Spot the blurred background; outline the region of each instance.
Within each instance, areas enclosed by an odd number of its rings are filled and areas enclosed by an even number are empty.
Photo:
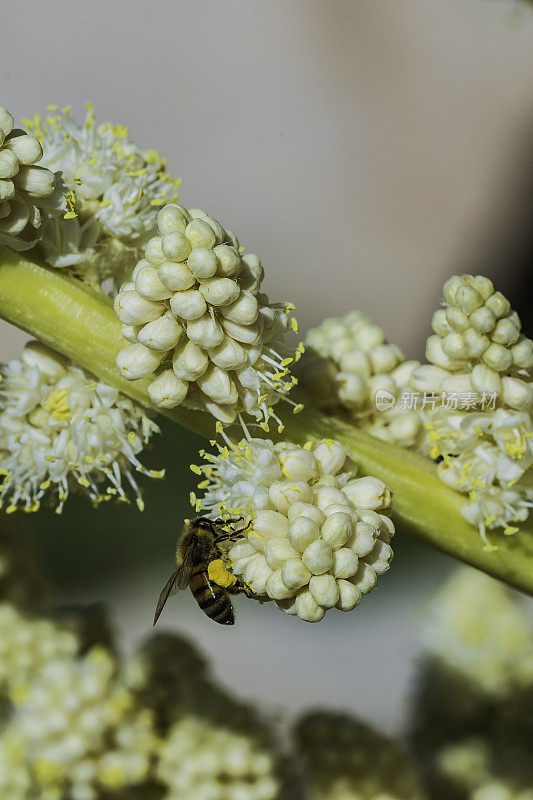
[[[126,124],[138,145],[157,149],[167,160],[170,174],[182,176],[181,199],[186,206],[200,206],[236,232],[248,250],[260,254],[266,269],[265,287],[272,299],[292,299],[304,331],[324,318],[358,308],[369,314],[410,357],[422,357],[431,315],[439,301],[442,282],[456,271],[487,274],[510,299],[532,334],[531,290],[533,190],[533,6],[513,0],[206,0],[117,0],[72,4],[59,0],[27,0],[24,4],[1,4],[1,102],[19,119],[44,110],[48,103],[70,104],[83,116],[86,99],[94,103],[97,119]],[[240,695],[294,711],[318,704],[352,709],[369,721],[392,732],[401,726],[416,653],[417,614],[436,585],[454,566],[451,560],[397,537],[394,565],[382,584],[352,615],[330,614],[320,626],[309,626],[268,606],[237,600],[238,622],[233,630],[219,629],[199,612],[187,592],[167,605],[162,625],[191,635],[212,657],[216,674]],[[150,455],[151,466],[167,465],[167,480],[146,486],[146,511],[106,507],[94,512],[86,502],[70,500],[62,517],[47,512],[19,522],[34,534],[43,564],[57,582],[61,597],[112,602],[126,649],[149,632],[157,594],[172,569],[174,545],[194,482],[188,467],[204,442],[183,430],[178,453],[161,439]],[[0,361],[17,355],[26,336],[0,321]]]

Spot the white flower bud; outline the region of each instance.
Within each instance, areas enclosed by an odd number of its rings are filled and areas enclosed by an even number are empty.
[[[11,178],[17,174],[19,170],[19,163],[15,154],[3,147],[0,151],[0,178],[5,180]]]
[[[137,336],[142,326],[125,325],[121,325],[121,331],[122,335],[125,339],[131,343],[135,343],[138,341]]]
[[[440,391],[443,382],[449,375],[448,371],[438,366],[430,365],[423,365],[415,368],[411,382],[412,386],[416,391],[429,393]]]
[[[344,465],[346,460],[346,452],[344,448],[340,443],[329,439],[325,439],[318,442],[313,448],[313,454],[318,465],[319,472],[321,476],[328,475],[335,475],[340,472]]]
[[[444,338],[441,343],[443,352],[452,360],[463,360],[468,356],[462,335],[458,333],[451,333]]]
[[[485,334],[489,333],[494,330],[496,323],[496,318],[493,312],[486,305],[473,312],[473,313],[470,317],[470,326],[480,333]]]
[[[209,357],[216,365],[222,369],[229,370],[239,369],[245,366],[247,362],[247,354],[243,347],[237,342],[225,335],[222,343],[215,348],[209,350]]]
[[[138,341],[150,349],[165,352],[174,348],[177,344],[183,330],[175,318],[170,312],[167,312],[157,319],[144,325],[138,334]]]
[[[253,524],[254,531],[259,535],[252,538],[255,546],[262,550],[268,539],[277,536],[287,536],[289,525],[288,519],[282,514],[275,511],[267,510],[262,510],[258,512]]]
[[[341,354],[338,359],[341,372],[351,373],[364,378],[369,378],[372,373],[372,364],[369,355],[364,351],[358,348],[355,348]],[[350,347],[351,343],[347,339],[347,346]]]
[[[341,490],[329,485],[319,485],[315,490],[314,494],[315,496],[315,502],[319,509],[323,511],[329,506],[334,503],[347,506],[349,505],[346,494]]]
[[[346,543],[353,533],[352,520],[348,513],[336,512],[327,518],[322,528],[321,535],[322,539],[330,545],[334,549],[341,547]]]
[[[186,264],[173,262],[165,260],[157,268],[157,273],[161,281],[173,292],[180,292],[191,288],[197,281]]]
[[[120,351],[117,355],[116,360],[117,366],[122,376],[128,380],[135,380],[146,377],[152,373],[159,365],[163,354],[149,349],[139,343],[128,346]]]
[[[296,502],[291,505],[288,510],[288,517],[290,522],[293,522],[301,516],[307,517],[315,522],[320,529],[325,520],[325,516],[319,508],[310,503]]]
[[[529,411],[533,405],[533,384],[517,379],[508,377],[502,377],[503,393],[503,401],[509,406],[520,411]]]
[[[165,256],[162,249],[162,240],[160,236],[157,236],[150,239],[147,243],[145,249],[145,258],[153,265],[157,266],[165,260]]]
[[[458,288],[462,285],[463,281],[459,276],[455,275],[448,279],[445,283],[443,287],[443,295],[445,300],[451,305],[455,305],[455,299],[456,293]]]
[[[120,291],[115,298],[114,305],[115,312],[122,323],[128,325],[141,325],[159,318],[165,312],[165,308],[162,303],[149,300],[142,297],[134,290]]]
[[[213,278],[200,283],[199,290],[207,302],[214,306],[221,306],[232,303],[239,297],[240,289],[237,283],[229,278]]]
[[[353,610],[359,603],[362,597],[361,591],[352,583],[350,581],[339,579],[337,583],[339,591],[339,600],[337,604],[337,608],[345,612]]]
[[[307,547],[302,556],[302,560],[306,567],[315,575],[322,574],[329,571],[333,564],[333,554],[332,549],[328,543],[319,538],[313,542]]]
[[[15,195],[15,188],[13,182],[8,180],[0,180],[0,202],[6,201],[12,199]],[[8,208],[7,212],[2,216],[7,216],[11,208]],[[10,206],[6,202],[5,206]],[[1,150],[0,153],[1,156]]]
[[[513,365],[521,369],[529,369],[533,368],[533,343],[530,339],[524,338],[517,342],[511,349]]]
[[[447,310],[443,309],[438,309],[433,315],[431,325],[434,332],[441,337],[445,336],[451,332],[451,328],[450,324],[447,319]]]
[[[296,608],[298,616],[303,620],[309,622],[318,622],[325,616],[325,609],[318,604],[309,590],[303,590],[296,596]]]
[[[213,250],[206,247],[197,247],[192,250],[187,260],[187,264],[192,274],[199,280],[205,280],[215,275],[218,267],[218,262],[217,257]]]
[[[374,510],[386,508],[390,507],[391,497],[390,491],[384,482],[374,477],[369,476],[356,479],[348,482],[342,490],[356,508],[360,507]]]
[[[269,489],[269,498],[278,511],[286,514],[291,503],[300,502],[310,502],[313,497],[313,492],[309,485],[303,481],[288,481],[277,481],[272,484]]]
[[[494,292],[494,287],[491,281],[487,278],[483,276],[475,276],[470,278],[470,283],[473,288],[479,293],[485,302]]]
[[[205,371],[209,364],[209,360],[205,352],[191,341],[175,349],[173,357],[173,370],[177,377],[189,381],[196,381]]]
[[[342,547],[333,552],[333,575],[339,579],[346,579],[355,575],[358,569],[359,559],[352,549],[346,547]]]
[[[290,480],[310,481],[317,477],[317,467],[313,453],[299,448],[300,449],[291,450],[280,456],[280,462],[282,466],[283,475]]]
[[[200,208],[191,208],[188,212],[191,219],[207,218],[208,216],[207,212],[204,210]]]
[[[237,251],[231,246],[224,244],[220,244],[215,247],[213,251],[216,256],[218,263],[217,270],[217,274],[223,277],[237,277],[240,271],[242,263],[241,258]]]
[[[445,311],[446,320],[449,326],[453,330],[443,334],[443,338],[453,331],[461,333],[466,332],[470,325],[468,316],[460,309],[454,306],[450,306]]]
[[[506,316],[510,311],[510,303],[501,292],[494,292],[485,302],[485,307],[491,310],[495,317],[498,318]]]
[[[224,340],[224,333],[221,327],[216,320],[207,313],[201,317],[188,322],[187,327],[187,335],[191,341],[206,349],[216,348]]]
[[[316,575],[310,578],[309,583],[309,590],[317,603],[324,608],[333,608],[339,600],[340,595],[336,580],[332,575]]]
[[[493,332],[492,333],[491,337],[494,342],[507,346],[515,344],[520,336],[520,330],[518,326],[507,317],[499,319]]]
[[[242,324],[233,322],[228,319],[222,319],[221,322],[223,328],[226,333],[235,340],[244,344],[253,345],[260,341],[261,331],[257,323],[249,325]]]
[[[472,385],[477,392],[483,393],[500,395],[502,390],[502,383],[499,374],[490,369],[486,366],[482,364],[477,364],[472,368],[471,377]]]
[[[367,398],[368,389],[367,382],[359,375],[350,373],[340,372],[337,376],[339,398],[348,406],[357,407],[363,405]]]
[[[264,277],[264,270],[258,256],[254,254],[243,254],[242,259],[242,265],[239,282],[243,290],[248,290],[256,295]]]
[[[310,544],[319,538],[320,534],[320,528],[316,521],[305,516],[299,516],[291,522],[288,531],[288,538],[292,545],[299,553],[303,553]]]
[[[376,573],[371,566],[363,562],[360,562],[358,570],[352,579],[355,586],[360,590],[363,595],[369,593],[375,586],[377,581],[377,577]]]
[[[393,555],[391,546],[384,542],[378,541],[375,546],[367,561],[378,576],[389,570],[389,563]]]
[[[19,164],[30,165],[40,160],[43,154],[42,148],[38,140],[35,136],[27,134],[21,134],[17,136],[13,136],[4,143],[3,148],[9,150],[16,156]]]
[[[187,394],[188,388],[188,383],[177,378],[171,368],[163,372],[148,385],[148,393],[153,404],[160,408],[172,408],[180,404]]]
[[[441,388],[444,393],[454,393],[471,392],[472,390],[471,373],[456,373],[448,376],[442,383]]]
[[[311,577],[311,573],[303,563],[300,557],[290,557],[282,564],[281,571],[281,577],[283,582],[288,589],[297,590],[307,585]]]
[[[226,371],[219,369],[216,365],[211,365],[207,369],[196,381],[199,388],[209,397],[215,402],[223,405],[236,403],[238,398],[237,391],[235,384]]]
[[[359,331],[357,335],[357,340],[358,346],[364,350],[368,351],[372,348],[382,344],[386,338],[383,330],[378,325],[368,324]]]
[[[158,212],[157,219],[158,228],[162,235],[174,232],[184,233],[187,225],[190,220],[188,215],[184,208],[175,204],[168,204]]]
[[[278,600],[287,599],[293,596],[294,593],[292,589],[288,589],[283,582],[281,569],[278,569],[269,576],[266,583],[266,590],[268,595],[271,599]]]
[[[370,521],[363,520],[355,524],[355,533],[348,543],[355,554],[360,557],[363,557],[369,554],[372,550],[374,546],[377,533],[375,526]]]
[[[26,192],[30,197],[37,198],[43,198],[49,196],[54,190],[55,178],[53,173],[49,170],[43,167],[37,166],[29,166],[21,165],[17,173],[13,178],[13,182],[16,187]]]
[[[492,342],[482,356],[482,359],[488,367],[496,371],[504,371],[508,369],[512,362],[512,354],[508,349],[503,346]]]
[[[203,247],[211,249],[216,245],[216,237],[211,227],[206,222],[198,218],[192,220],[186,227],[185,234],[193,249]]]
[[[188,321],[211,318],[207,313],[207,305],[203,296],[197,289],[190,289],[188,290],[176,292],[170,299],[170,306],[174,314]]]
[[[147,265],[138,270],[135,276],[135,286],[137,293],[146,299],[156,301],[160,301],[171,298],[173,293],[166,285],[162,283],[155,268],[151,265]]]
[[[228,425],[234,422],[237,416],[237,408],[234,406],[230,406],[218,404],[211,401],[207,400],[203,402],[206,411],[224,424]]]
[[[459,286],[455,295],[455,303],[465,314],[469,315],[481,306],[483,305],[483,299],[481,296],[472,286],[463,284],[464,285]]]
[[[9,135],[13,129],[14,125],[14,120],[13,116],[9,113],[5,107],[0,106],[0,129],[3,133],[6,138]]]
[[[272,570],[276,570],[282,567],[284,563],[287,559],[298,558],[298,554],[287,537],[276,537],[265,543],[264,555],[267,563]]]
[[[251,325],[257,321],[259,312],[259,307],[257,299],[253,294],[248,291],[243,291],[233,303],[224,306],[220,308],[220,313],[228,320],[243,326]]]
[[[373,369],[375,373],[390,373],[403,357],[398,347],[392,344],[382,344],[372,349],[369,353]]]
[[[460,364],[452,360],[444,351],[442,347],[442,341],[439,336],[433,335],[428,337],[426,344],[426,356],[427,360],[439,367],[444,369],[453,371],[455,369],[459,368]]]
[[[473,328],[469,328],[464,334],[463,339],[467,354],[469,358],[479,358],[490,344],[490,339],[485,335],[480,333]]]

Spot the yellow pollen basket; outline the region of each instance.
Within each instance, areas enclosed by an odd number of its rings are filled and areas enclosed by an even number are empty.
[[[49,394],[44,403],[45,410],[49,412],[54,419],[58,421],[67,421],[72,417],[68,401],[68,392],[64,389],[59,389]]]
[[[236,583],[237,581],[236,577],[227,570],[224,565],[222,559],[215,559],[208,564],[208,575],[210,580],[224,588],[228,588]]]

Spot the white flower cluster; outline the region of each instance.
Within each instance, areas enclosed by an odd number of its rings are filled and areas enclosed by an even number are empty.
[[[273,774],[274,763],[271,756],[257,747],[249,737],[237,733],[228,728],[197,717],[185,716],[172,726],[162,746],[156,774],[158,779],[169,788],[164,800],[248,800],[276,800],[279,796],[279,782]]]
[[[300,370],[303,381],[303,388],[312,393],[314,402],[337,413],[341,412],[357,421],[358,425],[377,437],[409,448],[416,443],[420,429],[420,420],[416,410],[402,409],[396,401],[409,381],[419,362],[405,360],[401,351],[396,345],[386,342],[385,332],[357,310],[353,311],[340,318],[327,318],[320,326],[309,331],[304,342],[308,349]],[[377,410],[377,401],[385,397],[390,407]]]
[[[296,726],[295,735],[297,749],[305,770],[306,800],[421,800],[424,796],[415,771],[407,756],[394,741],[377,733],[354,718],[339,713],[315,712],[304,716]]]
[[[60,512],[71,488],[79,488],[86,492],[94,503],[113,498],[127,500],[123,479],[131,486],[141,510],[143,506],[139,488],[133,474],[134,470],[155,477],[161,477],[162,473],[144,469],[137,457],[143,446],[158,429],[140,406],[122,395],[115,389],[102,383],[40,343],[34,342],[26,346],[20,360],[14,360],[4,365],[0,391],[0,481],[0,506],[7,503],[8,514],[20,506],[26,511],[36,511],[47,491]]]
[[[10,728],[25,745],[25,757],[34,780],[43,790],[43,795],[67,796],[75,800],[98,800],[104,791],[113,791],[144,782],[148,776],[156,743],[150,711],[136,708],[133,696],[121,683],[116,674],[116,664],[111,655],[101,648],[95,647],[80,659],[64,658],[48,660],[41,668],[38,680],[28,689],[25,698],[15,703],[15,712],[9,723]]]
[[[281,424],[271,406],[294,385],[287,367],[293,360],[278,353],[290,320],[295,331],[295,320],[288,315],[293,306],[274,306],[260,290],[264,272],[259,257],[243,253],[234,234],[200,209],[189,209],[170,203],[157,216],[159,233],[147,243],[144,258],[137,264],[130,282],[123,285],[115,300],[115,310],[123,325],[123,335],[132,343],[118,353],[117,365],[123,377],[130,380],[153,376],[148,389],[152,402],[159,408],[171,408],[182,403],[191,408],[206,410],[223,423],[232,423],[240,412],[252,415],[267,429],[271,415]]]
[[[205,455],[208,464],[192,469],[206,478],[199,486],[207,491],[199,501],[193,496],[198,510],[205,509],[214,518],[240,516],[251,525],[244,537],[233,545],[227,556],[229,570],[243,580],[257,598],[275,600],[279,608],[308,622],[319,622],[330,607],[349,612],[373,589],[379,576],[388,570],[393,553],[389,543],[395,528],[386,514],[391,500],[390,491],[381,480],[371,477],[354,478],[356,466],[348,460],[345,448],[336,441],[324,440],[302,447],[286,442],[275,445],[269,440],[251,439],[229,447],[221,447],[219,456]]]
[[[14,119],[4,106],[0,106],[0,245],[7,245],[13,249],[22,250],[33,246],[40,237],[41,211],[45,198],[49,198],[55,191],[55,176],[50,170],[36,164],[42,157],[43,153],[41,145],[36,137],[20,129],[14,128]]]
[[[118,276],[131,272],[141,248],[152,234],[155,224],[157,208],[170,200],[177,199],[178,180],[173,180],[165,173],[165,161],[153,150],[142,150],[130,140],[128,128],[107,122],[96,124],[92,105],[88,104],[85,123],[79,124],[68,107],[59,111],[52,105],[43,119],[38,115],[27,122],[44,147],[43,164],[54,170],[61,170],[67,193],[68,212],[62,218],[48,219],[44,227],[44,250],[47,263],[58,268],[71,268],[85,280],[98,284],[110,276],[119,284]]]
[[[533,386],[528,373],[533,365],[533,342],[522,334],[520,320],[505,297],[495,290],[490,280],[482,276],[463,275],[450,277],[443,289],[445,307],[435,313],[432,324],[435,334],[428,338],[426,352],[430,364],[416,368],[410,384],[416,391],[473,399],[468,409],[440,402],[423,408],[420,413],[425,430],[424,451],[439,462],[438,473],[443,481],[458,491],[468,494],[470,502],[463,509],[464,518],[478,527],[487,547],[491,547],[486,536],[487,529],[502,528],[509,534],[517,531],[516,523],[526,519],[533,500],[533,488],[528,473],[533,462],[533,426],[531,416],[533,405]]]
[[[447,668],[460,673],[485,692],[496,697],[506,697],[517,684],[527,680],[528,671],[531,666],[530,676],[533,684],[533,635],[529,624],[521,609],[502,585],[484,574],[464,566],[456,571],[428,608],[423,630],[423,640],[426,652]]]

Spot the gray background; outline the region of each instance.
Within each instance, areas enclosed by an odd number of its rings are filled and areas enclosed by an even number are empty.
[[[181,199],[188,206],[201,206],[237,232],[246,249],[260,253],[266,268],[265,286],[272,299],[293,299],[303,328],[357,306],[371,315],[410,356],[421,357],[431,314],[438,303],[442,282],[455,271],[481,271],[496,280],[523,313],[527,311],[531,240],[527,238],[533,203],[533,10],[513,0],[197,0],[96,0],[80,2],[26,0],[23,4],[3,3],[0,12],[0,102],[19,118],[43,110],[48,103],[71,104],[81,113],[85,99],[95,103],[97,119],[126,124],[139,145],[156,148],[167,158],[170,173],[182,176]],[[239,622],[233,631],[219,630],[199,614],[186,594],[165,611],[164,623],[189,633],[213,655],[216,673],[243,695],[293,709],[324,703],[350,708],[389,730],[400,725],[412,676],[417,616],[435,582],[452,567],[451,562],[420,547],[402,544],[384,586],[351,615],[329,614],[320,626],[308,626],[267,607],[238,602]],[[200,442],[184,434],[181,459],[167,481],[173,490],[149,489],[146,500],[158,514],[93,512],[80,502],[61,520],[50,516],[32,521],[44,557],[69,596],[113,600],[126,645],[148,632],[154,600],[172,564],[172,545],[184,511],[168,494],[187,496],[192,483],[185,470]],[[17,355],[24,337],[0,321],[0,360]]]

